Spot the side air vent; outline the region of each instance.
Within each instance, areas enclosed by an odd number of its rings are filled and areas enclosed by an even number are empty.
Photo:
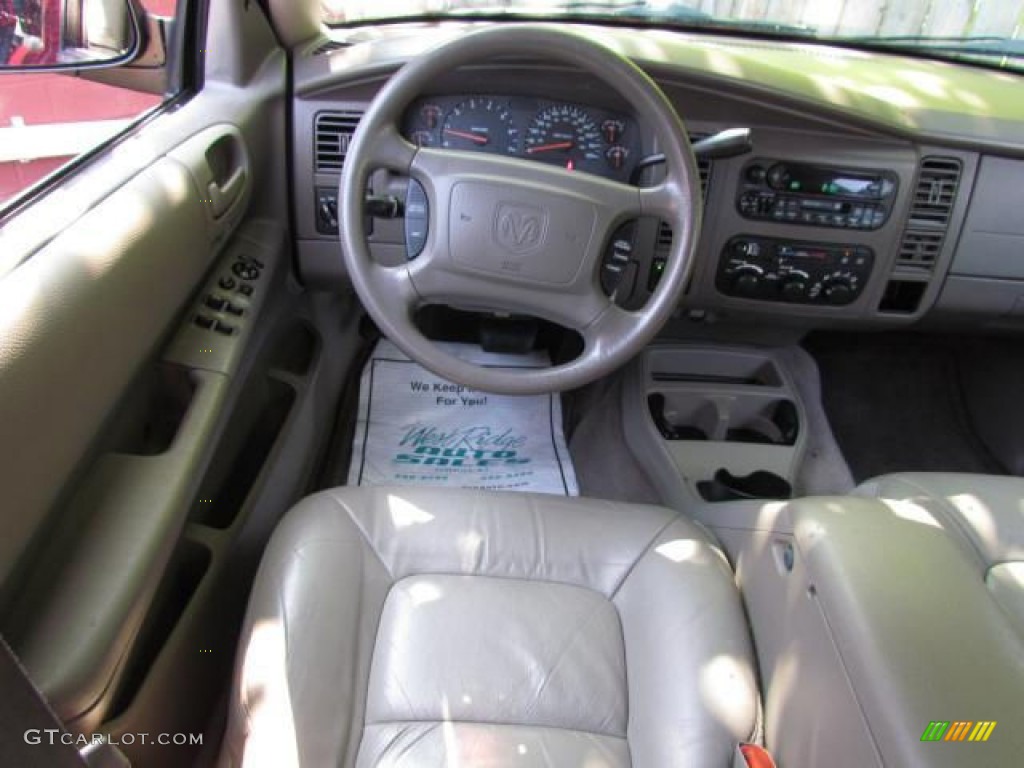
[[[312,56],[321,56],[336,50],[347,47],[347,44],[337,40],[327,40],[312,51]]]
[[[903,235],[897,259],[897,266],[918,271],[932,271],[938,259],[947,231],[956,197],[962,170],[961,162],[954,158],[928,157],[923,159],[916,184],[908,223]]]
[[[315,167],[316,171],[341,172],[351,138],[362,115],[356,112],[323,112],[316,115],[314,130],[314,145]]]

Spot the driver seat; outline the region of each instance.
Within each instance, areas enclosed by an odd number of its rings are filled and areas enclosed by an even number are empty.
[[[308,496],[286,515],[271,539],[255,581],[241,638],[221,766],[398,766],[648,768],[731,766],[738,744],[754,737],[758,706],[749,633],[731,571],[723,555],[698,525],[666,508],[532,494],[411,488],[345,487]]]

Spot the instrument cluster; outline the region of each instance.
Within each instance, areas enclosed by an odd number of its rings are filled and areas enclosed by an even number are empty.
[[[418,146],[485,152],[529,159],[625,182],[629,180],[638,159],[641,147],[639,133],[634,121],[622,115],[587,106],[544,99],[487,95],[461,95],[420,99],[410,106],[403,122],[403,135]]]

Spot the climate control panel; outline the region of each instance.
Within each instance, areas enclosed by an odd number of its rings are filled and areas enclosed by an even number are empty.
[[[801,242],[756,236],[736,236],[728,242],[720,258],[716,278],[716,288],[724,295],[740,298],[801,304],[842,306],[850,304],[858,298],[869,278],[874,259],[872,250],[862,245],[844,245]]]

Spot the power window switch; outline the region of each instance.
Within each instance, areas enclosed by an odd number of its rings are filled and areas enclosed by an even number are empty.
[[[220,297],[212,295],[208,295],[204,301],[206,307],[216,312],[223,312],[228,303],[226,300]]]
[[[225,336],[231,336],[235,334],[237,330],[237,328],[231,324],[220,321],[216,321],[213,327],[213,330],[218,333]]]
[[[254,291],[253,285],[242,283],[244,284],[239,285],[237,291],[240,294],[246,297],[251,297]]]
[[[229,275],[224,275],[219,279],[218,284],[220,288],[226,291],[233,290],[237,284],[234,278]]]
[[[243,307],[232,303],[228,301],[225,308],[227,313],[236,316],[242,316],[245,311]]]
[[[212,329],[216,321],[208,316],[204,315],[196,315],[194,319],[195,326],[205,329]]]

